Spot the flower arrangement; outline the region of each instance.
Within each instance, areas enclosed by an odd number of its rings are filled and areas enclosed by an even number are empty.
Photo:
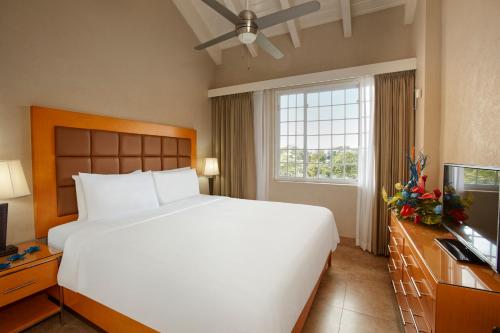
[[[447,203],[443,212],[443,220],[457,224],[457,225],[469,219],[469,217],[465,211],[473,204],[473,197],[470,192],[464,195],[463,197],[458,194],[457,193],[454,187],[449,184],[445,184],[444,189],[444,196],[443,200]]]
[[[388,196],[384,187],[382,190],[382,195],[384,200],[389,208],[394,211],[401,220],[413,221],[415,223],[423,223],[429,225],[439,224],[441,221],[442,206],[439,200],[442,194],[440,190],[435,188],[433,192],[427,192],[425,188],[427,176],[422,173],[426,165],[428,157],[420,152],[416,158],[415,153],[415,149],[412,148],[411,157],[408,157],[410,168],[410,178],[406,185],[399,183],[395,184],[396,193],[391,197]]]

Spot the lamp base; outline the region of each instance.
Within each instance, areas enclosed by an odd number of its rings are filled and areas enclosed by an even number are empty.
[[[209,194],[212,195],[213,195],[214,189],[214,178],[216,177],[210,176],[212,177],[208,177],[209,187]]]
[[[18,247],[13,245],[7,245],[5,249],[4,250],[0,250],[0,257],[8,256],[14,254],[18,253]]]

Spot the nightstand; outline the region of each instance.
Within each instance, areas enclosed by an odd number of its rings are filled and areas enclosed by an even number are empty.
[[[23,259],[12,263],[8,269],[0,270],[0,332],[19,332],[34,325],[43,320],[58,313],[61,314],[63,302],[62,303],[61,289],[57,284],[57,275],[60,259],[63,256],[61,251],[55,250],[40,242],[29,242],[18,245],[20,253],[32,246],[39,246],[41,250],[28,255]],[[59,295],[59,305],[53,302],[48,298],[47,291],[51,288],[57,288]],[[5,262],[7,257],[1,257],[0,262]]]

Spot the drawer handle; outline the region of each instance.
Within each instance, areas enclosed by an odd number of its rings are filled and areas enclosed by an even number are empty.
[[[395,294],[396,294],[400,293],[398,292],[395,284],[393,280],[391,280],[391,283]]]
[[[392,273],[396,271],[396,268],[391,266],[391,264],[387,264],[388,269],[389,273]]]
[[[5,290],[2,293],[2,295],[5,295],[14,292],[18,290],[26,287],[36,283],[36,280],[31,280],[27,282],[18,286]]]
[[[389,253],[398,253],[397,249],[393,249],[396,247],[390,245],[386,245],[388,246]]]
[[[398,269],[398,266],[395,260],[393,259],[395,258],[391,258],[393,265],[395,269]],[[397,262],[400,263],[400,261]]]
[[[403,262],[403,263],[406,268],[410,266],[416,266],[413,264],[408,264],[406,260],[407,257],[411,257],[410,256],[406,256],[402,255],[400,256]]]
[[[409,296],[414,296],[414,294],[410,293],[407,292],[404,285],[406,283],[401,280],[400,279],[399,284],[400,284],[403,295],[406,296],[411,295]],[[406,284],[408,284],[407,281]]]
[[[426,284],[422,281],[417,281],[412,277],[410,277],[410,279],[413,285],[418,297],[421,298],[423,297],[421,296],[428,296],[430,295],[426,293],[422,293],[419,289],[417,283],[419,283]]]
[[[399,312],[401,317],[401,320],[403,324],[403,326],[406,326],[408,324],[412,324],[411,322],[407,322],[404,317],[403,312],[408,312],[408,310],[404,310],[398,305]]]
[[[387,227],[390,233],[393,233],[394,232],[391,226],[388,225]]]
[[[428,332],[424,330],[419,328],[416,321],[415,317],[420,316],[418,317],[422,317],[422,316],[415,314],[410,308],[409,310],[410,316],[412,320],[412,323],[416,331],[417,332],[421,332],[426,333]]]

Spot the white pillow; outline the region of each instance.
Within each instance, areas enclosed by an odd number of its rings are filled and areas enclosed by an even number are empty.
[[[142,172],[144,173],[113,175],[105,175],[80,173],[79,176],[83,187],[87,210],[88,219],[93,220],[111,217],[134,211],[156,208],[159,206],[154,183],[151,172]]]
[[[80,179],[78,175],[73,175],[72,177],[75,182],[76,194],[77,203],[78,215],[78,220],[76,221],[83,221],[87,220],[87,207],[85,199],[85,196],[82,184]],[[143,171],[139,170],[137,170],[132,172],[132,174],[140,173]]]
[[[200,195],[198,178],[195,169],[190,169],[174,172],[159,172],[153,173],[153,178],[155,183],[159,201],[161,205],[193,196]]]

